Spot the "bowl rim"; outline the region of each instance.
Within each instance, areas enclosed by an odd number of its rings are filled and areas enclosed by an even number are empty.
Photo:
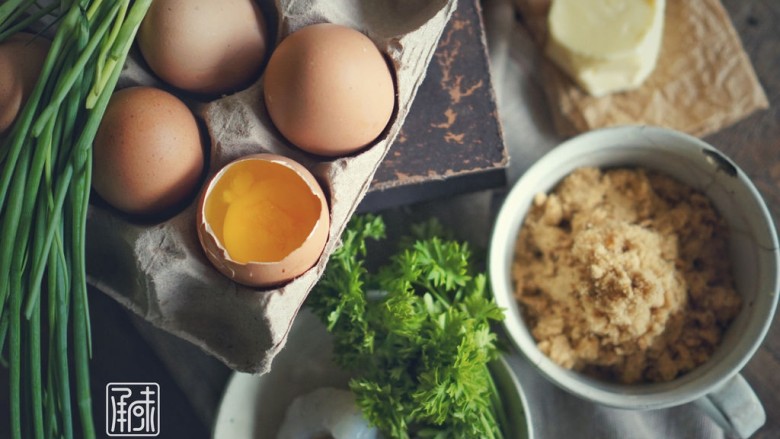
[[[502,324],[505,333],[513,345],[546,379],[562,389],[581,398],[611,407],[627,409],[653,409],[675,406],[695,400],[717,389],[739,372],[755,353],[767,334],[777,307],[780,287],[780,255],[774,221],[760,193],[743,171],[713,146],[695,137],[667,128],[639,125],[627,125],[590,131],[564,141],[537,161],[514,183],[502,203],[494,222],[489,243],[488,262],[488,276],[496,303],[505,309],[506,317]],[[764,309],[765,321],[756,329],[753,341],[740,343],[741,353],[725,371],[712,368],[698,375],[692,371],[667,383],[638,385],[623,385],[603,382],[558,366],[536,347],[536,343],[523,323],[514,296],[514,283],[510,276],[516,238],[534,194],[543,190],[529,191],[543,179],[551,166],[557,163],[563,167],[554,171],[564,176],[578,167],[561,160],[607,151],[626,151],[633,148],[663,150],[670,155],[683,150],[709,153],[729,169],[749,193],[757,210],[761,215],[761,226],[772,244],[761,250],[770,261],[771,290],[768,309]],[[610,144],[599,143],[605,139],[623,137],[627,140]],[[598,166],[610,166],[618,163],[608,162]],[[625,165],[637,165],[629,160]]]
[[[347,390],[349,373],[341,369],[331,361],[332,346],[331,337],[320,320],[309,309],[303,308],[300,313],[292,330],[294,341],[306,338],[309,343],[304,351],[292,350],[279,359],[278,370],[258,375],[233,370],[222,389],[211,430],[211,438],[218,439],[225,437],[244,439],[257,436],[257,432],[263,427],[261,437],[270,437],[278,432],[279,425],[272,426],[274,432],[261,425],[257,415],[261,403],[267,400],[284,401],[285,409],[280,412],[283,418],[287,406],[294,398],[308,393],[318,388],[327,387]],[[534,439],[534,428],[528,396],[518,377],[517,370],[511,366],[508,353],[503,353],[486,364],[496,386],[513,433],[519,433],[518,439]],[[287,387],[298,374],[311,371],[305,364],[304,359],[317,362],[319,369],[312,375],[315,381],[307,384],[295,383],[300,387],[291,389],[290,394],[281,397],[270,388],[272,380],[281,380]],[[512,408],[522,409],[522,417],[518,418]],[[306,357],[315,351],[316,358]]]

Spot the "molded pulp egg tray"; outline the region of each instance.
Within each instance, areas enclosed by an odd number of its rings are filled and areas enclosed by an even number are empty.
[[[276,0],[277,32],[271,51],[283,37],[307,25],[328,22],[350,26],[368,35],[386,56],[395,71],[397,108],[388,126],[379,139],[368,148],[350,156],[328,159],[308,155],[285,141],[272,125],[263,101],[262,77],[247,89],[196,108],[196,112],[205,122],[210,140],[209,177],[230,161],[252,153],[270,152],[290,157],[304,165],[317,177],[327,196],[331,218],[328,240],[319,261],[301,276],[275,289],[253,289],[234,283],[213,268],[200,247],[196,230],[197,199],[173,217],[156,224],[139,223],[99,204],[91,206],[88,221],[87,249],[88,281],[93,285],[156,326],[192,342],[234,369],[255,374],[269,371],[274,357],[284,346],[292,323],[307,295],[322,274],[328,258],[339,244],[339,237],[368,188],[374,174],[399,132],[446,24],[457,5],[457,0],[439,0],[427,2],[411,0]],[[121,85],[154,84],[156,80],[137,63],[128,62]]]

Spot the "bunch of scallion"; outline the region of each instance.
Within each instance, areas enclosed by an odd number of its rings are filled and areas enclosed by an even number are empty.
[[[95,438],[90,392],[88,363],[91,347],[85,269],[85,226],[91,180],[91,146],[101,119],[118,79],[137,30],[152,0],[67,0],[40,7],[35,0],[5,0],[0,5],[0,41],[46,17],[55,17],[56,32],[38,82],[6,139],[0,140],[0,360],[9,370],[10,432],[12,438]]]

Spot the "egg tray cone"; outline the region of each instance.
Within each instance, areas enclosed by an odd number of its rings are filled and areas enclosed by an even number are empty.
[[[278,30],[273,47],[286,35],[310,24],[329,22],[349,26],[367,34],[385,55],[394,69],[396,82],[396,110],[390,123],[377,142],[356,154],[334,159],[316,157],[305,153],[285,141],[272,125],[263,101],[262,77],[246,90],[211,102],[197,109],[207,127],[211,146],[208,177],[232,160],[250,154],[268,152],[287,156],[303,164],[317,177],[325,192],[330,209],[330,225],[327,243],[318,262],[301,276],[275,289],[253,289],[233,282],[219,273],[208,261],[199,244],[196,228],[197,200],[168,220],[153,224],[140,223],[98,204],[92,205],[88,214],[87,270],[88,282],[156,326],[194,343],[235,370],[260,374],[269,372],[274,356],[284,347],[290,327],[306,297],[323,272],[329,256],[338,247],[343,230],[368,188],[376,170],[400,131],[446,24],[457,5],[457,0],[438,0],[429,2],[386,0],[367,2],[360,0],[276,0]],[[155,78],[129,62],[121,84],[155,84]]]

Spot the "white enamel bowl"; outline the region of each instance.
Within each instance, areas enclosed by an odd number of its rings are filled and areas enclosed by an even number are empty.
[[[275,439],[288,406],[298,396],[306,394],[320,387],[347,388],[349,375],[335,366],[331,360],[332,345],[329,335],[320,321],[307,310],[301,310],[295,321],[285,348],[275,359],[272,369],[268,374],[259,376],[242,373],[233,374],[224,393],[213,432],[213,439]],[[496,385],[500,392],[511,430],[506,437],[514,439],[533,439],[532,425],[528,417],[528,403],[519,382],[507,362],[502,358],[490,365]]]
[[[716,412],[739,418],[735,408],[722,407],[735,402],[750,419],[727,419],[725,425],[741,436],[763,425],[765,415],[758,399],[738,373],[757,350],[769,329],[778,301],[778,241],[773,220],[760,195],[747,176],[718,150],[699,139],[667,129],[642,126],[625,126],[594,131],[575,137],[555,148],[532,166],[511,189],[498,214],[491,237],[489,257],[489,276],[497,304],[506,309],[505,330],[514,345],[549,380],[568,392],[597,403],[624,409],[651,409],[675,406],[698,399],[707,410],[715,408],[714,417],[722,423]],[[552,190],[557,183],[575,169],[584,166],[606,167],[637,166],[660,171],[706,193],[730,226],[730,257],[733,262],[737,289],[743,300],[743,308],[726,333],[721,345],[708,362],[671,382],[628,386],[600,381],[558,366],[538,349],[515,301],[511,270],[516,237],[535,194]]]

